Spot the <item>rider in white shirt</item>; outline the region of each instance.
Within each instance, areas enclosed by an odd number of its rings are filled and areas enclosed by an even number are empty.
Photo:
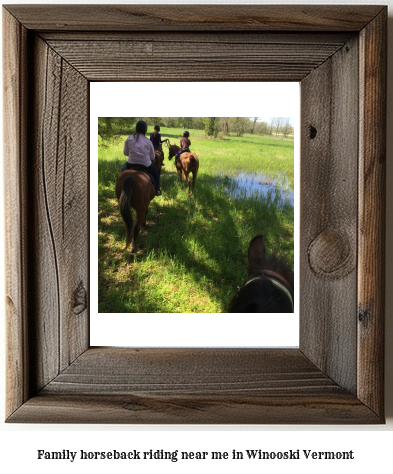
[[[156,195],[159,196],[161,195],[159,184],[160,184],[160,177],[157,169],[152,162],[155,158],[155,153],[153,145],[151,141],[145,137],[147,130],[147,123],[141,119],[136,125],[136,134],[128,137],[125,142],[123,152],[128,158],[127,164],[138,164],[146,167],[147,171],[153,175],[156,183]],[[128,165],[126,169],[130,169]]]

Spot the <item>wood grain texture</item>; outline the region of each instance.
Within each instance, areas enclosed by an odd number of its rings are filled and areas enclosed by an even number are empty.
[[[364,26],[381,11],[381,6],[346,6],[342,5],[338,8],[334,5],[272,5],[257,6],[225,5],[225,9],[219,5],[188,6],[178,5],[171,7],[167,5],[146,5],[142,6],[122,5],[102,5],[98,8],[92,8],[86,5],[51,5],[51,9],[43,5],[6,5],[5,7],[21,21],[26,27],[37,31],[58,30],[120,31],[124,30],[141,31],[360,31]]]
[[[152,398],[143,396],[137,397],[131,395],[123,396],[113,395],[109,396],[51,395],[33,397],[16,413],[7,421],[15,423],[80,423],[103,424],[256,424],[281,424],[285,423],[301,425],[306,424],[374,424],[381,421],[353,396],[345,395],[337,396],[329,392],[319,397],[296,397],[292,399],[272,397],[246,397],[241,394],[231,397],[224,395],[215,397],[190,395],[178,398],[174,395]]]
[[[363,30],[360,36],[361,59],[360,70],[360,131],[359,194],[359,253],[358,264],[359,268],[358,279],[358,355],[359,361],[358,374],[359,398],[372,409],[379,413],[383,409],[384,349],[385,267],[385,218],[386,186],[385,182],[386,164],[386,83],[387,39],[385,26],[387,19],[387,11],[383,10],[373,23]]]
[[[300,348],[319,368],[352,393],[356,394],[356,371],[357,365],[356,342],[356,304],[357,216],[358,132],[358,52],[357,41],[349,41],[343,48],[301,82],[302,117],[301,122],[302,143],[301,148],[301,242],[300,247],[301,305],[303,316],[300,323]],[[324,95],[316,92],[324,90]]]
[[[143,349],[139,350],[127,349],[93,348],[84,354],[44,389],[39,396],[31,398],[9,421],[16,422],[57,423],[203,423],[214,424],[237,423],[250,424],[279,423],[286,419],[298,424],[309,423],[377,423],[377,417],[360,403],[357,398],[341,388],[314,366],[299,350],[205,349]]]
[[[74,392],[84,395],[95,393],[125,395],[129,393],[160,394],[169,394],[173,392],[177,395],[196,393],[214,396],[218,392],[222,394],[226,393],[232,396],[239,392],[246,394],[262,394],[276,397],[284,386],[290,395],[311,395],[314,388],[343,392],[332,380],[316,369],[313,365],[300,351],[293,349],[269,350],[243,349],[156,349],[92,348],[82,355],[43,390],[41,394],[70,394]]]
[[[171,31],[169,35],[167,31],[155,31],[151,30],[147,31],[103,31],[95,30],[93,34],[89,31],[63,30],[51,30],[47,31],[40,31],[39,36],[45,41],[50,44],[58,41],[72,41],[76,46],[79,41],[88,42],[86,41],[102,43],[107,41],[132,42],[136,41],[141,43],[150,41],[154,42],[175,43],[191,43],[203,45],[207,43],[226,44],[285,44],[298,45],[307,44],[336,45],[337,49],[354,36],[357,36],[358,32],[326,32],[316,31],[314,35],[313,32],[286,32],[284,36],[281,32],[266,32],[234,31],[209,31],[205,32],[201,31],[196,32],[184,31]]]
[[[216,6],[182,9],[178,23],[172,20],[179,7],[95,6],[57,6],[10,6],[5,9],[5,105],[7,194],[6,198],[8,335],[7,414],[9,422],[168,423],[383,423],[383,220],[384,174],[386,67],[386,7],[253,6],[229,8],[226,13]],[[154,64],[163,56],[168,64],[175,59],[175,49],[185,43],[195,56],[195,73],[180,68],[174,79],[169,65],[155,80],[267,80],[274,77],[284,81],[301,80],[302,99],[301,214],[301,350],[137,350],[89,348],[88,335],[89,262],[88,201],[89,80],[151,80],[155,73]],[[125,69],[125,59],[132,61],[133,68]],[[269,46],[280,56],[277,64]]]
[[[6,278],[6,286],[5,290],[6,302],[7,354],[7,380],[6,409],[7,413],[11,413],[27,400],[29,395],[29,367],[27,354],[28,350],[26,273],[27,260],[26,241],[28,233],[28,225],[26,219],[26,207],[22,205],[26,200],[26,189],[27,177],[25,168],[22,161],[22,157],[26,152],[26,138],[25,134],[27,110],[26,90],[23,85],[26,81],[26,68],[27,34],[25,29],[7,12],[3,12],[3,63],[4,85],[4,107],[3,111],[4,127],[4,175],[5,183],[13,183],[13,186],[4,186],[5,220],[5,236],[6,252],[5,256]]]
[[[246,78],[251,81],[257,80],[274,81],[284,80],[290,75],[292,81],[300,81],[340,48],[343,43],[322,43],[317,40],[313,44],[313,35],[298,40],[294,43],[276,42],[273,37],[269,43],[265,36],[263,41],[250,42],[246,35],[235,39],[227,37],[225,41],[216,37],[211,37],[209,42],[196,42],[194,35],[183,35],[182,39],[178,41],[153,38],[142,40],[138,38],[113,41],[109,38],[105,41],[80,40],[76,41],[52,40],[48,42],[65,60],[89,80],[124,81],[139,81],[144,80],[155,81],[162,77],[167,81],[194,81],[198,80],[209,81],[234,81]],[[178,54],[184,50],[187,54]]]
[[[35,138],[30,168],[30,180],[34,188],[35,206],[33,212],[34,238],[34,281],[33,285],[35,320],[34,329],[36,336],[36,362],[34,378],[38,389],[44,386],[88,347],[88,332],[87,289],[89,284],[88,273],[88,138],[86,131],[88,126],[87,89],[86,80],[72,68],[42,40],[36,37],[34,45],[35,65],[34,71],[35,83],[33,102],[33,134]]]

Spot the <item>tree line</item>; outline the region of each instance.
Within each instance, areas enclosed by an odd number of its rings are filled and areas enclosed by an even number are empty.
[[[141,119],[145,120],[149,126],[153,126],[157,125],[169,128],[176,128],[204,130],[207,137],[214,138],[223,138],[232,134],[239,137],[245,133],[263,135],[273,135],[285,138],[289,135],[293,134],[293,128],[290,117],[272,117],[267,121],[258,120],[258,117],[150,117],[145,118],[137,117],[100,117],[98,120],[98,134],[103,139],[109,138],[116,134],[124,134],[131,135],[134,131],[136,122]]]

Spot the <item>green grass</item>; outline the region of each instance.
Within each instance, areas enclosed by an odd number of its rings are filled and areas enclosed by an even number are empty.
[[[247,272],[247,248],[252,237],[261,233],[270,252],[284,255],[293,266],[293,208],[289,205],[278,207],[279,195],[257,196],[234,198],[226,190],[237,186],[231,178],[239,172],[261,172],[270,177],[284,176],[293,184],[293,141],[248,135],[217,140],[204,139],[203,131],[191,130],[191,150],[199,155],[200,166],[194,193],[190,198],[183,178],[184,190],[180,188],[173,161],[168,161],[165,145],[165,165],[161,177],[163,196],[152,201],[149,209],[147,230],[142,229],[139,238],[139,250],[135,261],[131,261],[129,251],[125,251],[124,227],[114,193],[114,185],[122,165],[126,160],[122,153],[125,136],[114,137],[109,143],[99,143],[99,269],[99,312],[182,312],[226,312],[228,304],[236,289],[245,280]],[[161,135],[178,144],[182,130],[161,128]]]

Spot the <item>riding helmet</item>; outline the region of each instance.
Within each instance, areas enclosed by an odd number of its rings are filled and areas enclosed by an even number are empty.
[[[183,134],[184,137],[189,137],[190,135],[191,134],[187,131],[184,131]]]
[[[156,125],[154,128],[154,131],[155,129],[158,133],[160,130],[160,126]]]
[[[136,125],[136,132],[139,133],[146,134],[147,130],[147,123],[143,120],[139,120]]]

